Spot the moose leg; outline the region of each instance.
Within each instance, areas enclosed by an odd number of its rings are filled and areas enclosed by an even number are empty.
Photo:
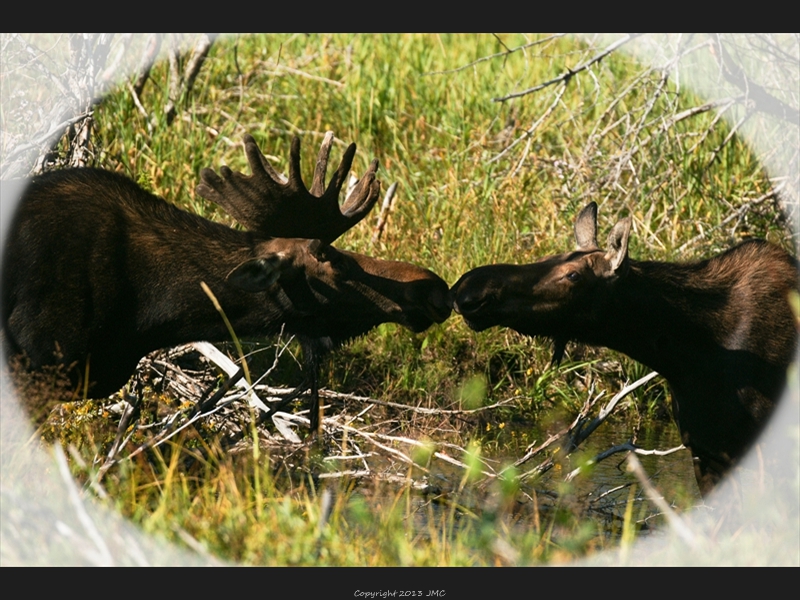
[[[724,471],[720,469],[720,465],[714,461],[697,456],[693,456],[694,469],[696,480],[702,496],[706,498],[721,480],[724,475]]]
[[[320,361],[325,352],[324,346],[320,340],[310,339],[301,339],[301,345],[303,352],[303,368],[309,381],[310,403],[310,432],[312,436],[320,433],[322,418],[323,407],[320,401],[318,383],[318,378],[320,365]]]

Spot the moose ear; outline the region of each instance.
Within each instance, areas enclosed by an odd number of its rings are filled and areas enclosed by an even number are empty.
[[[613,272],[617,272],[622,265],[627,265],[629,235],[632,221],[630,216],[618,222],[613,228],[609,235],[609,240],[608,242],[609,248],[605,256],[609,262]]]
[[[585,206],[577,217],[575,222],[574,231],[578,250],[588,250],[597,248],[596,232],[597,210],[597,205],[594,201]]]
[[[280,257],[276,255],[272,256],[252,259],[246,261],[237,266],[227,275],[226,280],[233,285],[247,292],[255,293],[265,291],[275,284],[280,275],[280,271],[279,266],[281,261]]]
[[[326,245],[321,240],[317,239],[311,239],[306,243],[306,247],[309,253],[313,256],[319,260],[322,260],[322,256],[324,253],[324,249]]]

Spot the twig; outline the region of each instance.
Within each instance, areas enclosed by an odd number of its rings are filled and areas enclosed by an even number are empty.
[[[240,368],[222,384],[215,393],[211,394],[213,387],[209,387],[196,404],[193,412],[189,413],[190,417],[197,413],[209,411],[216,406],[220,399],[224,397],[230,389],[242,379],[244,375],[244,368]]]
[[[128,81],[127,85],[135,106],[146,120],[150,118],[146,110],[142,104],[139,95],[136,91],[134,86]]]
[[[190,57],[187,62],[184,74],[184,94],[189,94],[194,86],[195,81],[215,39],[213,35],[203,34],[196,41]]]
[[[164,443],[176,435],[202,418],[220,411],[224,407],[238,399],[240,397],[230,397],[224,402],[219,404],[210,411],[203,413],[197,413],[175,429],[170,431],[169,427],[173,425],[183,413],[176,413],[161,423],[167,427],[163,430],[152,439],[140,446],[127,457],[127,461],[148,449],[157,447]]]
[[[490,161],[489,163],[493,162],[499,158],[524,138],[527,138],[526,146],[518,162],[511,175],[512,178],[519,172],[529,152],[533,139],[533,134],[539,127],[552,113],[560,102],[566,90],[566,85],[563,85],[557,92],[553,101],[536,122],[510,145]]]
[[[761,86],[748,77],[740,66],[735,63],[717,35],[716,46],[711,45],[712,53],[717,59],[725,79],[744,92],[747,98],[753,102],[756,110],[766,113],[796,125],[800,122],[800,110],[788,105],[768,92]],[[712,50],[716,47],[719,52],[719,56]]]
[[[735,98],[730,98],[719,100],[716,104],[722,107],[717,112],[712,121],[692,147],[687,151],[686,155],[692,155],[708,137],[715,128],[720,119],[724,116],[725,112],[738,101],[743,100],[743,96]]]
[[[747,109],[744,114],[733,126],[725,138],[712,152],[711,158],[708,161],[704,168],[704,172],[708,171],[722,150],[738,132],[741,127],[755,112],[753,109]]]
[[[587,69],[626,43],[643,34],[627,34],[611,44],[598,54],[586,62],[572,69],[568,68],[565,72],[555,78],[522,91],[512,93],[501,97],[493,98],[493,102],[503,102],[507,100],[524,96],[535,92],[551,85],[562,82],[566,82],[576,74]]]
[[[586,416],[602,395],[602,393],[593,398],[591,389],[580,412],[569,426],[550,436],[545,442],[534,448],[529,446],[525,455],[514,463],[515,468],[520,466],[564,437],[569,436],[561,446],[566,457],[576,450],[580,444],[588,438],[610,415],[622,399],[636,389],[648,382],[658,374],[656,372],[652,372],[624,388],[616,394],[592,421],[585,425]],[[542,475],[555,465],[554,457],[548,457],[545,461],[528,471],[520,475],[520,480]]]
[[[394,196],[398,185],[395,181],[388,189],[384,197],[377,223],[373,231],[372,240],[372,244],[375,245],[379,241],[388,220],[389,213],[392,207]]]
[[[280,64],[275,66],[275,69],[271,71],[263,71],[262,74],[278,76],[282,75],[284,72],[303,77],[312,80],[341,87],[346,85],[342,82],[311,74],[295,68]]]
[[[534,444],[529,445],[524,456],[515,462],[513,466],[518,467],[526,462],[572,431],[579,425],[597,401],[603,396],[603,392],[593,397],[593,389],[591,389],[584,404],[578,414],[570,425],[554,434],[550,435],[543,443],[535,447]]]
[[[582,466],[575,469],[566,476],[565,481],[570,481],[576,477],[579,473],[587,467],[597,464],[615,454],[622,452],[631,452],[638,455],[647,456],[667,456],[687,448],[682,444],[676,447],[665,450],[661,450],[653,449],[649,450],[638,447],[630,440],[622,444],[616,445],[600,453],[593,458],[587,461]]]
[[[167,124],[171,124],[176,115],[176,106],[178,102],[187,97],[191,92],[195,81],[213,43],[214,37],[208,34],[203,34],[197,39],[182,74],[180,70],[181,55],[178,38],[173,38],[168,52],[170,72],[168,100],[164,108],[164,112]]]
[[[328,479],[348,477],[354,478],[363,477],[367,477],[372,475],[372,471],[365,469],[360,470],[352,470],[332,472],[322,473],[318,475],[318,479]]]
[[[61,94],[71,99],[75,99],[73,91],[67,83],[60,77],[56,75],[45,66],[43,62],[38,56],[48,54],[40,51],[29,44],[18,34],[13,35],[16,42],[21,44],[25,50],[27,54],[31,56],[30,64],[42,73],[46,78],[54,83],[58,87]]]
[[[77,116],[66,119],[51,127],[46,133],[41,135],[30,142],[21,145],[14,150],[3,162],[11,162],[23,153],[32,149],[37,149],[46,144],[50,146],[49,140],[57,135],[63,134],[64,130],[86,118],[93,116],[93,111],[89,110]]]
[[[429,72],[423,74],[423,76],[444,75],[456,73],[469,68],[478,64],[495,58],[502,57],[506,58],[513,53],[563,37],[565,33],[558,33],[550,36],[546,38],[518,46],[514,48],[510,49],[480,58],[465,65],[450,70]],[[504,47],[506,46],[495,36]]]
[[[149,78],[152,67],[154,64],[161,46],[163,34],[153,33],[149,39],[144,51],[140,64],[136,80],[131,89],[134,99],[137,103],[143,91],[145,85]]]
[[[694,237],[683,244],[677,249],[677,253],[682,253],[689,247],[705,237],[712,232],[723,227],[735,219],[739,218],[747,211],[753,207],[758,205],[769,199],[776,198],[783,188],[785,184],[781,183],[765,194],[756,199],[746,202],[737,210],[729,215],[719,223]]]
[[[384,434],[366,432],[346,425],[334,424],[335,426],[355,435],[362,437],[374,445],[388,453],[398,458],[403,462],[413,466],[427,473],[428,469],[417,463],[405,454],[398,450],[377,441],[379,439],[413,446],[423,448],[429,444],[417,440],[401,436],[392,436]],[[440,451],[433,451],[432,456],[465,470],[469,469],[468,465]],[[497,477],[497,473],[492,470],[490,471],[481,471],[485,476],[492,477]],[[466,450],[456,445],[449,444],[454,448],[456,448],[462,452]],[[326,423],[330,420],[326,418]]]
[[[462,415],[475,414],[483,411],[501,407],[523,398],[522,396],[514,396],[490,405],[487,405],[473,409],[446,409],[419,407],[398,403],[347,393],[341,393],[326,389],[319,389],[320,395],[333,400],[349,400],[394,408],[429,415]],[[263,393],[281,398],[285,394],[290,394],[294,392],[295,388],[273,387],[262,385],[253,386]]]
[[[224,371],[229,377],[233,377],[239,369],[228,357],[211,344],[207,342],[196,342],[191,344],[192,347]],[[234,384],[238,387],[242,388],[245,392],[249,405],[262,411],[268,411],[269,409],[255,393],[247,382],[240,379]]]
[[[659,374],[654,371],[625,387],[610,400],[607,405],[603,407],[597,417],[590,422],[584,427],[583,423],[579,423],[576,428],[574,435],[570,437],[569,450],[571,451],[576,448],[592,434],[611,414],[621,400],[632,392],[650,381]]]
[[[122,446],[122,438],[126,431],[134,415],[138,410],[142,401],[141,394],[137,394],[135,405],[125,401],[122,415],[117,429],[117,433],[111,447],[103,464],[98,470],[92,482],[92,485],[99,485],[107,472],[116,462],[116,457]]]

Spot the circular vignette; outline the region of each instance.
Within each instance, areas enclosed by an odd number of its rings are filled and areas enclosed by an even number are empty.
[[[213,557],[188,551],[149,536],[113,511],[79,494],[60,448],[48,454],[26,443],[33,433],[5,378],[0,383],[0,564],[7,565],[61,564],[80,565],[132,565],[219,564]],[[789,387],[758,443],[762,452],[750,452],[742,466],[758,472],[763,453],[783,456],[794,480],[778,493],[767,493],[756,485],[741,489],[727,480],[717,488],[708,503],[741,502],[745,509],[736,522],[725,525],[732,533],[745,526],[761,540],[779,540],[768,556],[754,562],[751,536],[717,535],[718,520],[708,515],[686,519],[698,544],[692,549],[672,529],[665,536],[637,541],[635,549],[621,559],[619,553],[610,550],[581,562],[595,564],[789,564],[800,565],[800,522],[796,507],[800,506],[800,461],[797,456],[800,410],[796,359]],[[799,122],[783,121],[759,113],[752,116],[739,131],[755,150],[773,179],[785,179],[785,208],[797,215],[798,197],[797,178],[800,147]],[[681,84],[709,102],[732,96],[732,87],[709,54],[707,62],[697,60],[680,68]],[[45,111],[32,106],[26,123],[3,123],[4,135],[0,168],[20,162],[24,171],[31,163],[24,152],[9,153],[11,138],[16,149],[29,145],[33,155],[41,139],[34,138],[46,121]],[[95,79],[104,83],[91,88],[98,94],[138,66],[149,36],[136,34],[110,46],[109,68]],[[645,63],[661,65],[678,36],[642,36],[624,48]],[[0,198],[0,249],[4,243],[8,225],[23,184],[4,181]],[[66,35],[36,36],[55,66],[66,59],[68,41]],[[789,69],[770,83],[797,101],[797,69]],[[8,81],[15,75],[9,70],[1,72],[3,112],[19,89]],[[29,84],[39,86],[43,102],[61,93],[52,82],[44,79]],[[769,62],[766,49],[753,47],[746,70]],[[736,43],[738,38],[727,36],[708,38]],[[12,34],[1,34],[3,49]],[[189,35],[183,42],[194,43]]]

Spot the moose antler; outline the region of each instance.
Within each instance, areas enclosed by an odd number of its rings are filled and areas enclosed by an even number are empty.
[[[292,139],[288,182],[279,175],[261,152],[252,136],[246,133],[243,139],[245,151],[253,175],[247,176],[223,166],[218,176],[212,169],[203,169],[200,174],[202,182],[195,188],[199,195],[220,205],[235,219],[247,229],[276,237],[295,237],[315,239],[330,243],[363,219],[370,211],[380,196],[380,181],[376,179],[378,160],[374,159],[343,205],[339,205],[338,197],[351,166],[356,150],[354,142],[348,147],[338,168],[325,189],[325,180],[329,155],[334,136],[333,132],[327,132],[320,147],[310,191],[305,187],[300,174],[300,141],[297,136]]]

